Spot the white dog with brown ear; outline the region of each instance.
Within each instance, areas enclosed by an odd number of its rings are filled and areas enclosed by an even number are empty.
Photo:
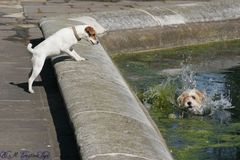
[[[189,89],[185,91],[177,98],[177,100],[179,107],[185,108],[189,110],[192,113],[198,115],[203,115],[204,113],[204,107],[203,102],[205,97],[203,93],[200,91],[196,89]]]
[[[75,44],[82,39],[84,39],[88,41],[93,45],[98,44],[98,40],[96,38],[96,31],[91,26],[87,25],[80,25],[76,26],[64,28],[58,31],[46,39],[34,48],[32,48],[32,44],[30,43],[28,44],[27,49],[33,54],[32,61],[33,66],[31,75],[28,81],[28,89],[30,93],[34,93],[33,88],[32,90],[32,85],[34,81],[40,73],[43,67],[46,58],[50,56],[58,55],[63,52],[67,53],[69,55],[74,59],[77,61],[81,61],[86,59],[77,54],[71,47]]]

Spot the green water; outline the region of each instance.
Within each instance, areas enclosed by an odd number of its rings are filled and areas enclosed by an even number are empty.
[[[234,40],[236,41],[221,42],[195,46],[177,48],[144,53],[140,53],[114,56],[113,59],[123,75],[129,84],[143,102],[148,102],[145,107],[148,107],[150,114],[162,133],[171,152],[174,158],[178,160],[240,160],[240,68],[240,40]],[[220,93],[228,98],[229,101],[234,108],[221,111],[212,116],[195,116],[187,113],[183,118],[178,116],[181,112],[176,106],[177,91],[182,89],[181,78],[181,71],[183,64],[191,66],[194,71],[194,79],[196,87],[203,90],[204,88],[208,93],[215,92]],[[177,118],[168,118],[173,112]],[[226,114],[228,117],[224,118]]]

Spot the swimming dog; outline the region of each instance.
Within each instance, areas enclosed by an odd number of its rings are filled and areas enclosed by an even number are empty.
[[[189,90],[185,90],[177,99],[178,104],[180,108],[183,108],[188,110],[192,113],[196,115],[203,115],[204,113],[204,107],[203,102],[205,98],[204,94],[200,91],[196,89],[187,89]]]
[[[43,67],[46,58],[50,56],[58,55],[63,52],[67,53],[70,56],[77,61],[82,61],[86,59],[82,57],[77,54],[71,47],[75,44],[82,39],[84,39],[91,43],[93,45],[95,45],[99,43],[96,37],[96,32],[93,27],[92,27],[88,25],[76,25],[78,26],[69,27],[61,29],[49,37],[39,44],[34,48],[32,48],[32,44],[30,42],[27,47],[28,51],[32,53],[32,72],[30,77],[28,81],[28,90],[30,93],[34,93],[34,90],[32,89],[32,85],[34,81],[40,73]]]

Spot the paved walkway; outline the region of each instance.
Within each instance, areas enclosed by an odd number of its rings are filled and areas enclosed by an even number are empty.
[[[34,160],[45,160],[56,159],[75,160],[80,159],[73,132],[69,122],[67,113],[65,109],[64,103],[59,92],[51,65],[47,62],[40,77],[37,80],[34,87],[36,92],[35,94],[30,94],[26,91],[28,74],[31,69],[31,56],[26,49],[26,44],[29,39],[41,38],[42,34],[35,23],[30,22],[28,21],[33,21],[37,22],[39,17],[35,19],[29,19],[23,16],[24,7],[20,1],[1,1],[0,2],[0,74],[0,127],[0,160]],[[33,5],[33,2],[24,2],[25,5],[29,4]],[[36,43],[37,39],[33,41]]]

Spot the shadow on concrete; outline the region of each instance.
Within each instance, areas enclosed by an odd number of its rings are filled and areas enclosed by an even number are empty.
[[[63,61],[69,60],[72,61],[71,57],[67,55],[63,55],[59,57],[53,59],[52,62],[53,66],[57,63]]]
[[[28,83],[27,82],[19,83],[10,82],[9,84],[16,86],[23,89],[23,91],[28,92],[29,94],[28,89]],[[43,86],[43,85],[42,81],[35,81],[33,84],[33,86]]]
[[[43,86],[46,92],[47,97],[50,110],[54,123],[60,148],[61,160],[79,160],[81,159],[78,146],[75,137],[74,131],[69,117],[68,112],[66,109],[64,101],[58,87],[57,80],[55,76],[55,74],[53,66],[50,59],[46,59],[43,69],[40,75],[41,77]],[[38,38],[40,39],[36,39],[30,40],[30,43],[32,43],[34,47],[45,39],[41,38]]]
[[[74,131],[69,117],[68,112],[66,109],[64,101],[59,90],[53,66],[50,59],[46,59],[44,66],[40,74],[42,81],[35,81],[32,86],[43,86],[45,90],[47,98],[48,103],[53,120],[55,127],[55,128],[57,135],[57,139],[59,143],[60,152],[61,156],[61,160],[81,160],[80,154],[79,152],[80,150],[77,144],[75,137]],[[23,83],[18,83],[10,82],[11,85],[14,85],[18,87],[23,89],[24,91],[28,92],[28,84],[27,82]],[[30,40],[30,43],[32,43],[34,47],[45,39],[39,38],[37,39]],[[59,60],[53,63],[55,63],[63,59],[57,59]]]
[[[64,101],[60,93],[55,75],[54,70],[51,63],[50,59],[46,61],[42,71],[40,75],[42,79],[43,85],[45,89],[51,113],[54,123],[57,134],[57,137],[59,144],[61,156],[61,160],[81,160],[78,146],[75,138],[74,129],[73,131],[72,125],[69,118],[68,112],[66,109]]]

